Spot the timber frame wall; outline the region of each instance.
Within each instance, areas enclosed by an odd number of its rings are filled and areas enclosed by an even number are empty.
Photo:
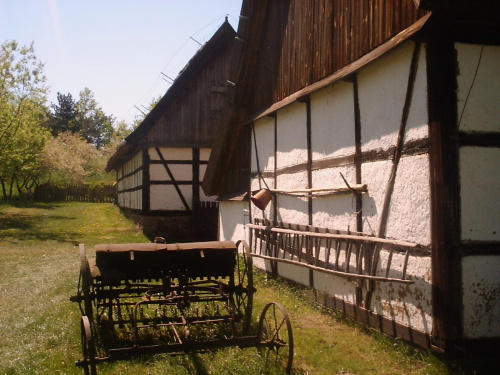
[[[390,2],[370,1],[357,2],[341,1],[335,3],[288,1],[276,2],[245,0],[238,33],[241,56],[233,65],[231,100],[233,111],[214,148],[203,187],[208,194],[233,194],[240,188],[232,184],[247,166],[239,151],[254,143],[269,156],[274,146],[274,165],[252,166],[250,194],[261,188],[276,189],[281,186],[275,182],[286,175],[295,174],[310,190],[315,171],[350,166],[355,168],[351,185],[362,183],[360,166],[371,161],[394,160],[421,156],[428,158],[429,224],[429,266],[431,293],[431,326],[427,334],[406,328],[398,322],[365,311],[366,306],[329,295],[324,296],[325,303],[384,331],[427,347],[435,348],[451,355],[492,353],[500,342],[498,331],[500,312],[497,264],[500,258],[500,242],[498,238],[498,199],[493,198],[490,208],[482,202],[482,214],[472,210],[466,201],[472,189],[480,199],[482,190],[489,197],[497,197],[498,177],[488,178],[486,184],[479,189],[464,178],[474,167],[470,165],[482,156],[490,176],[495,176],[500,140],[498,124],[485,116],[490,121],[484,129],[480,126],[465,128],[461,127],[460,100],[457,91],[461,74],[457,54],[460,42],[479,46],[481,51],[491,45],[489,65],[493,67],[500,43],[498,14],[491,10],[500,8],[491,1],[401,1],[396,8]],[[427,137],[406,141],[400,132],[400,141],[392,148],[364,151],[360,146],[360,99],[358,71],[405,41],[415,42],[425,54],[424,62],[426,93]],[[352,83],[354,100],[354,144],[353,153],[319,160],[311,158],[312,96],[316,91],[341,81]],[[293,108],[307,130],[291,131],[307,145],[307,155],[299,162],[280,166],[276,164],[276,145],[277,123],[286,108]],[[487,220],[488,235],[477,230],[471,235],[465,232],[467,223],[475,214],[478,221]],[[312,225],[312,199],[307,200],[298,221],[287,222]],[[355,197],[356,231],[363,231],[362,201]],[[248,131],[258,122],[268,133],[258,143]],[[277,209],[275,201],[266,215],[277,222]],[[379,207],[384,218],[391,201],[390,197]],[[499,102],[489,101],[489,110],[498,113]],[[384,237],[391,228],[380,226],[377,236]],[[498,99],[498,90],[493,89],[488,95]],[[470,323],[474,314],[485,318]],[[289,114],[290,127],[297,125]],[[394,182],[388,184],[388,191],[394,188]],[[257,182],[268,180],[267,186]],[[496,73],[493,84],[499,80]],[[460,89],[469,89],[465,83]],[[298,209],[292,205],[287,210]]]
[[[182,234],[181,237],[202,239],[206,237],[213,239],[217,230],[212,230],[212,235],[207,237],[205,227],[214,226],[203,222],[213,215],[207,217],[207,212],[217,208],[217,204],[203,195],[200,186],[205,167],[208,161],[208,149],[192,148],[174,149],[155,147],[143,151],[129,162],[134,164],[140,156],[143,162],[130,172],[125,174],[127,163],[120,169],[118,180],[118,193],[121,209],[139,222],[146,234],[153,236],[163,236],[170,237]],[[131,188],[122,188],[127,179],[141,177],[141,182],[135,181],[136,185]],[[181,157],[171,157],[176,151],[181,151]],[[134,199],[139,202],[133,203]]]
[[[286,237],[278,237],[274,246],[273,237],[260,227],[248,225],[252,232],[252,246],[257,257],[270,261],[270,269],[265,262],[255,263],[271,272],[317,289],[318,300],[328,307],[337,309],[358,320],[380,329],[386,333],[425,347],[432,346],[430,328],[431,305],[429,230],[416,236],[418,252],[393,253],[391,248],[365,247],[361,239],[348,237],[347,242],[339,242],[330,250],[327,233],[337,233],[334,228],[365,236],[371,229],[366,224],[367,219],[375,229],[375,242],[389,235],[403,241],[410,232],[398,225],[394,229],[393,215],[407,223],[409,213],[394,202],[401,199],[401,179],[395,180],[400,162],[407,171],[415,163],[416,168],[411,181],[426,186],[416,201],[426,207],[429,181],[425,179],[428,158],[429,146],[426,114],[419,114],[426,105],[425,74],[425,55],[421,43],[407,41],[398,48],[384,48],[387,56],[384,60],[338,76],[337,80],[311,90],[294,101],[279,103],[258,115],[250,126],[253,130],[252,145],[252,193],[266,186],[277,194],[265,215],[255,208],[251,209],[254,224],[262,222],[261,216],[273,218],[270,232],[294,229],[293,238],[303,236],[317,238],[300,250],[294,250],[293,255],[289,252]],[[397,100],[380,100],[389,113],[390,125],[373,123],[377,115],[370,113],[369,99],[373,89],[383,84],[392,70],[398,70],[398,83],[384,86],[400,93]],[[273,265],[272,251],[277,252],[281,263],[298,266],[292,258],[297,257],[308,264],[308,276],[296,276],[301,272]],[[396,288],[398,294],[391,291],[398,274],[406,275],[411,274],[409,283]],[[342,271],[355,275],[346,277],[354,280],[353,289],[342,280]],[[335,218],[324,218],[319,215],[340,206]],[[321,112],[321,108],[334,107],[338,101],[344,104],[328,115]],[[331,277],[328,281],[318,281],[318,273],[337,274],[336,278]],[[384,310],[384,306],[405,310],[408,316]],[[385,266],[394,258],[393,264],[405,264],[403,270]],[[400,295],[421,295],[420,302],[413,301]],[[330,192],[334,197],[326,197],[330,184],[338,187]],[[377,211],[370,209],[370,200],[376,200]],[[392,176],[377,183],[377,175]],[[334,134],[343,130],[343,134],[338,136],[342,140],[335,140]],[[302,190],[302,203],[294,197]],[[428,267],[429,272],[415,267],[419,264]],[[346,117],[335,117],[340,113],[353,112]],[[320,221],[328,222],[329,227],[319,226]],[[411,109],[413,114],[411,123],[407,124]],[[345,174],[345,183],[339,176],[339,171]],[[425,221],[424,216],[419,215],[413,219]],[[415,80],[421,88],[415,93]],[[424,305],[422,313],[418,311],[418,304]],[[417,325],[409,323],[419,320],[425,322]],[[417,104],[411,107],[413,95]],[[349,215],[351,199],[354,206]],[[379,252],[384,261],[378,262]],[[399,195],[393,191],[399,187]],[[349,221],[353,214],[356,220]],[[391,297],[402,301],[392,301]],[[421,171],[424,177],[418,178]]]

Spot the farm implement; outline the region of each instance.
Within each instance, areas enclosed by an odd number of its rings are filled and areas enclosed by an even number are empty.
[[[265,306],[260,316],[256,335],[248,335],[252,320],[253,295],[256,290],[253,285],[252,257],[248,245],[243,240],[237,243],[225,241],[176,244],[152,243],[97,245],[95,249],[95,258],[87,258],[85,245],[80,245],[80,271],[77,295],[69,297],[71,301],[78,303],[82,314],[80,322],[83,357],[75,364],[84,369],[85,374],[97,374],[97,367],[99,363],[162,353],[175,354],[199,353],[226,347],[257,348],[264,358],[282,364],[290,372],[294,354],[292,329],[288,314],[280,304],[272,302]]]

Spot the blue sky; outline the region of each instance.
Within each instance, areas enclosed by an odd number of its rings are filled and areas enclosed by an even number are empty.
[[[48,98],[48,103],[57,103],[56,92],[71,93],[76,100],[80,91],[86,87],[93,91],[96,99],[106,113],[114,115],[119,120],[124,120],[130,124],[139,112],[135,107],[148,106],[152,98],[164,94],[170,86],[162,77],[161,71],[173,79],[200,47],[191,37],[204,45],[228,16],[229,21],[236,30],[242,0],[20,0],[0,0],[0,43],[16,39],[21,45],[28,45],[34,40],[35,54],[45,65],[44,69],[50,91]]]

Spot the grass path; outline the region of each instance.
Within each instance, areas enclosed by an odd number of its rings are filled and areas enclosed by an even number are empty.
[[[73,363],[81,356],[79,323],[80,313],[76,304],[70,303],[68,297],[76,291],[79,265],[78,244],[84,242],[89,250],[97,243],[148,242],[133,224],[121,215],[116,207],[110,204],[62,203],[21,206],[0,205],[0,374],[83,374]],[[320,312],[305,302],[304,291],[294,289],[281,282],[256,275],[258,293],[253,316],[256,322],[265,302],[278,301],[284,305],[291,315],[296,345],[295,374],[448,374],[446,366],[435,358],[413,352],[403,345],[393,345],[390,341],[365,332],[357,326],[339,321]],[[239,374],[282,373],[279,369],[268,368],[254,349],[231,348],[207,354],[174,357],[156,356],[139,360],[98,365],[99,374]]]

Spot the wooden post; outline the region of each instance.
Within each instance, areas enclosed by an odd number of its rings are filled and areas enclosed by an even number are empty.
[[[142,165],[143,171],[142,194],[142,211],[143,215],[148,215],[150,211],[150,185],[149,170],[150,160],[148,150],[147,148],[143,149]]]
[[[458,126],[457,121],[456,70],[456,54],[454,42],[443,37],[441,32],[441,39],[431,39],[427,45],[427,74],[429,125],[429,145],[431,201],[432,290],[433,310],[433,330],[432,334],[435,344],[446,350],[452,340],[456,340],[462,337],[462,302],[460,242],[460,211]]]

